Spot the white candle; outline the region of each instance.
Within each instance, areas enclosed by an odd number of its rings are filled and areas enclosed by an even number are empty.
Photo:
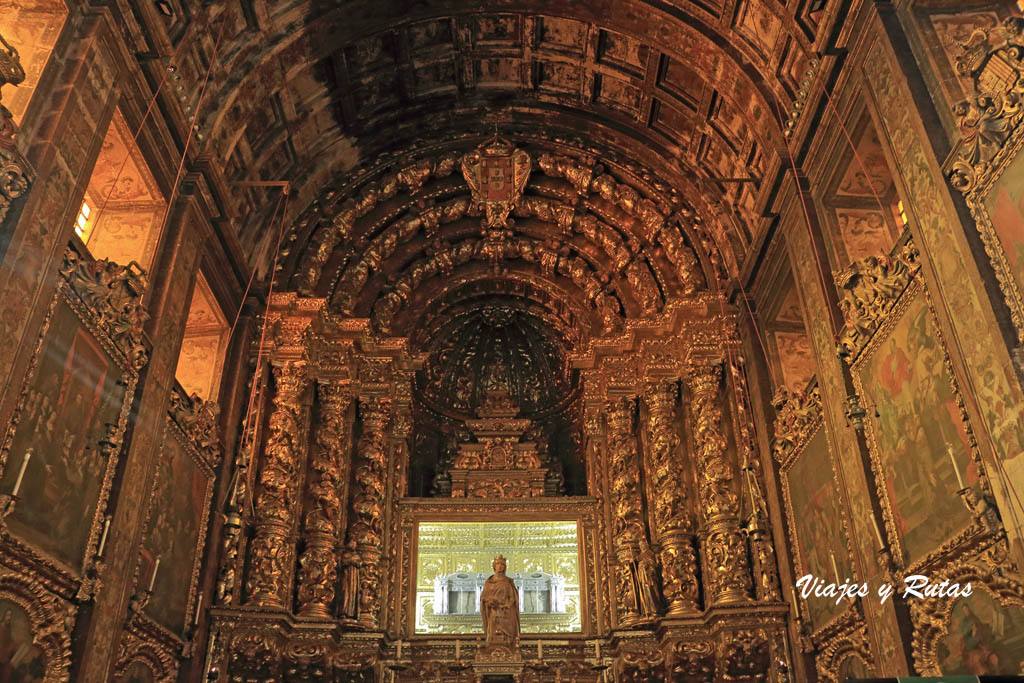
[[[456,660],[461,660],[461,641],[457,639],[455,645],[455,652]]]
[[[97,553],[97,557],[102,557],[105,548],[105,544],[107,539],[110,525],[110,519],[111,518],[107,517],[104,522],[104,526],[100,542]]]
[[[197,626],[200,618],[201,609],[204,596],[201,591],[198,595],[195,610],[193,622],[193,627]]]
[[[153,591],[158,571],[160,565],[161,559],[158,557],[156,560],[149,584],[148,590],[150,593]]]
[[[402,651],[402,644],[403,646],[402,640],[398,640],[397,643],[397,654],[396,658],[401,661]]]
[[[599,641],[595,641],[595,659],[600,660],[600,645]]]
[[[964,482],[961,475],[955,459],[952,445],[947,443],[947,452],[950,458],[957,480],[959,489],[964,489],[965,487]]]
[[[12,492],[11,496],[17,496],[19,491],[30,459],[32,454],[32,449],[28,449],[25,454],[21,467]]]
[[[831,563],[835,576],[837,585],[840,581],[839,574],[834,554],[831,550],[830,552],[830,559]]]
[[[538,640],[537,643],[537,656],[538,660],[543,660],[542,641]]]
[[[792,586],[791,589],[793,604],[797,618],[800,618],[800,602],[799,604],[797,593],[794,586]]]
[[[878,542],[881,548],[885,548],[885,542],[880,531],[877,521],[873,515],[871,518],[874,531]]]

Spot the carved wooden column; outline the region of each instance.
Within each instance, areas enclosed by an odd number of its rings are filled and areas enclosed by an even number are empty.
[[[692,613],[698,610],[699,589],[693,545],[693,525],[689,517],[686,490],[680,476],[681,466],[674,459],[680,441],[673,424],[676,389],[676,383],[662,380],[649,385],[643,397],[648,411],[646,429],[653,471],[649,480],[648,499],[653,511],[660,552],[664,596],[667,604],[667,617]]]
[[[255,535],[249,548],[250,568],[247,586],[248,604],[270,607],[284,607],[287,603],[295,557],[295,530],[300,487],[301,465],[305,459],[306,445],[303,440],[306,408],[301,404],[308,380],[304,361],[289,361],[273,368],[276,391],[264,451],[264,463],[259,479],[255,510]]]
[[[739,490],[737,474],[727,455],[727,442],[722,430],[722,410],[720,406],[721,361],[694,363],[687,378],[691,392],[699,494],[704,520],[704,548],[707,603],[711,606],[745,601],[750,595],[751,584],[745,541],[739,527]]]
[[[621,399],[609,403],[607,412],[610,492],[612,509],[612,529],[615,554],[617,559],[616,590],[618,605],[618,621],[620,626],[631,626],[641,621],[640,602],[642,587],[637,584],[637,577],[634,567],[642,543],[646,544],[640,495],[639,466],[637,455],[637,442],[633,435],[633,403],[631,399]]]
[[[362,420],[362,430],[357,447],[358,466],[355,472],[355,488],[353,504],[353,518],[348,530],[348,541],[354,544],[359,557],[358,586],[358,624],[371,631],[377,628],[381,601],[380,568],[383,535],[387,453],[387,429],[391,414],[391,403],[389,399],[374,397],[363,400],[360,405],[360,416]]]
[[[338,575],[338,557],[337,548],[341,541],[342,525],[342,482],[347,481],[349,444],[345,426],[345,414],[351,402],[350,388],[333,380],[318,382],[320,421],[316,429],[309,468],[309,477],[303,522],[303,532],[306,546],[299,560],[298,602],[299,616],[331,618]]]

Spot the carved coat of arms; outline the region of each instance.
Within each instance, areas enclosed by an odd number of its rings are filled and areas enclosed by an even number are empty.
[[[507,140],[494,136],[483,143],[474,150],[463,156],[461,164],[463,176],[470,188],[473,201],[485,210],[484,228],[504,228],[508,226],[508,216],[522,195],[531,170],[531,160],[528,153],[516,147]]]

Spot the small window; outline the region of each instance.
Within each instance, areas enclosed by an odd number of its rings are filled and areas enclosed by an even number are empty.
[[[87,202],[83,202],[76,220],[75,227],[75,232],[83,242],[87,242],[93,224],[89,220],[91,213],[91,208]]]

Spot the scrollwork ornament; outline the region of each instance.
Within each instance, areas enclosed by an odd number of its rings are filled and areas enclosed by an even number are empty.
[[[0,599],[5,599],[19,606],[27,615],[32,634],[32,642],[43,651],[45,681],[69,681],[71,661],[71,629],[77,615],[77,608],[55,596],[36,579],[0,571]]]

